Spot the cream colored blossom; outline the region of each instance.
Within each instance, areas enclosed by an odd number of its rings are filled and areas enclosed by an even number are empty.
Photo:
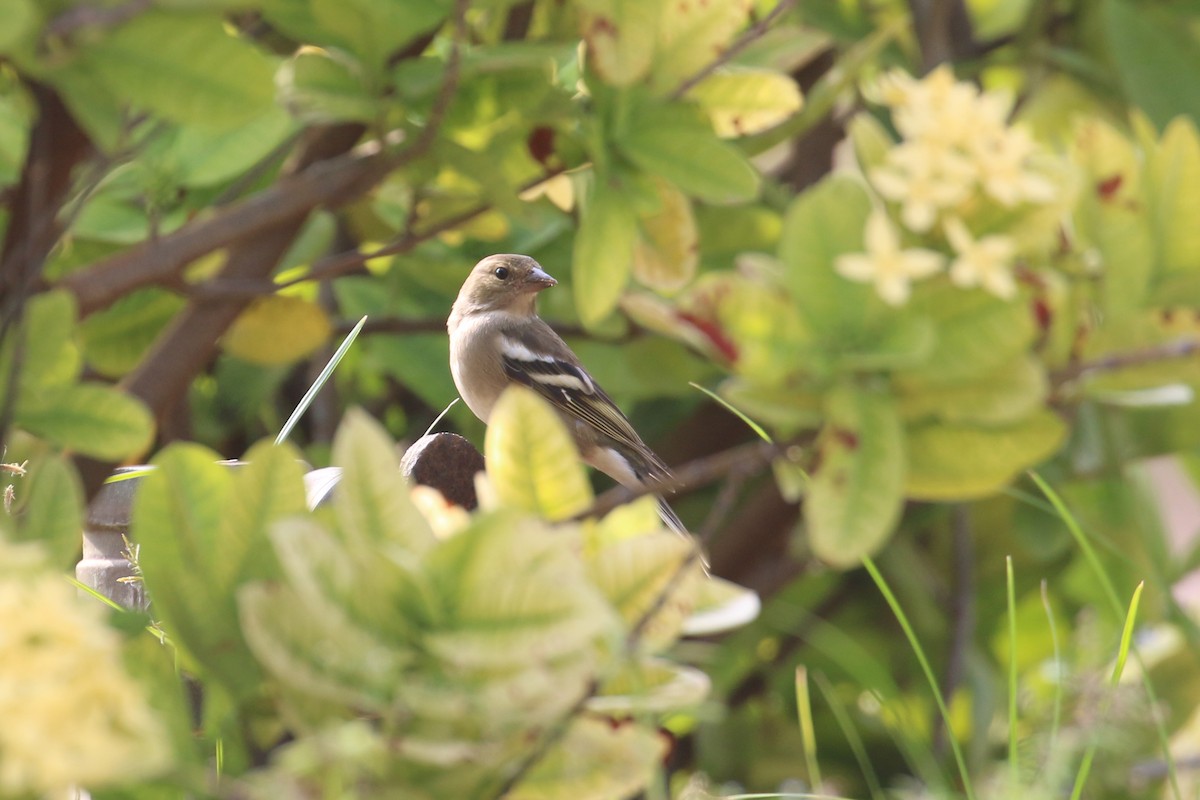
[[[1003,205],[1010,207],[1022,202],[1047,203],[1055,198],[1055,186],[1046,178],[1030,168],[1029,162],[1036,150],[1036,144],[1024,128],[1015,127],[1005,130],[1003,134],[990,137],[981,137],[973,143],[972,152],[979,171],[980,182],[985,192]]]
[[[955,284],[964,288],[980,286],[989,292],[1003,299],[1012,299],[1016,294],[1016,285],[1013,275],[1012,266],[1015,255],[1015,243],[1010,237],[995,235],[975,239],[962,221],[956,218],[949,218],[945,224],[945,231],[949,242],[957,255],[950,266],[950,277]]]
[[[116,784],[161,772],[169,763],[170,755],[164,729],[136,682],[125,672],[121,659],[118,634],[105,624],[105,609],[94,600],[82,598],[62,576],[47,569],[37,546],[0,543],[0,662],[0,795],[61,793],[73,786],[94,787]]]
[[[933,228],[942,210],[954,208],[968,198],[974,186],[975,172],[971,161],[951,150],[914,142],[898,145],[890,151],[886,163],[871,171],[870,179],[880,195],[901,205],[901,219],[905,226],[914,232],[923,233]]]
[[[910,296],[912,281],[930,276],[942,269],[943,257],[935,252],[917,248],[903,249],[896,229],[883,211],[875,210],[868,218],[864,233],[865,253],[845,254],[836,258],[835,269],[839,274],[850,280],[873,283],[877,292],[884,301],[895,306],[904,304]]]

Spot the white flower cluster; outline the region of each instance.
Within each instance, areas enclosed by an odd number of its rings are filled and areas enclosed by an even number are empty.
[[[118,634],[106,625],[101,604],[81,597],[69,583],[46,566],[41,549],[35,544],[16,544],[0,541],[0,696],[0,797],[62,793],[73,787],[96,787],[126,782],[161,772],[171,761],[163,725],[150,708],[142,691],[122,666]]]
[[[1022,203],[1043,204],[1056,200],[1056,185],[1030,164],[1038,148],[1026,129],[1007,123],[1012,98],[1003,92],[982,92],[971,83],[957,81],[948,67],[942,65],[920,81],[897,71],[882,78],[873,89],[874,98],[891,109],[893,122],[902,139],[887,152],[883,163],[869,170],[868,179],[881,197],[899,206],[899,222],[912,233],[923,235],[939,232],[954,254],[948,272],[953,283],[964,288],[979,287],[1006,300],[1017,294],[1012,271],[1017,249],[1012,237],[1001,235],[974,236],[965,220],[983,202],[1009,209]],[[900,234],[882,210],[868,220],[864,238],[867,253],[841,256],[834,267],[847,279],[874,283],[881,297],[891,305],[901,305],[909,298],[911,281],[941,272],[945,258],[932,250],[900,249]]]

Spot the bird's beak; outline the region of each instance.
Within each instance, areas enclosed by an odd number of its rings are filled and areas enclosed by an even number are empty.
[[[557,285],[557,280],[540,268],[533,268],[528,275],[527,282],[537,291]]]

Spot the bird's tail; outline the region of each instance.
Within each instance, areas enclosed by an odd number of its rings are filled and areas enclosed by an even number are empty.
[[[709,565],[701,544],[689,531],[685,525],[665,499],[660,495],[656,495],[659,516],[665,525],[697,548],[699,561],[707,575]]]

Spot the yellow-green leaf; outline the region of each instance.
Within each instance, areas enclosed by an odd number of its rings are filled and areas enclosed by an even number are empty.
[[[575,446],[557,412],[544,400],[527,388],[515,386],[505,391],[490,415],[485,445],[488,479],[501,505],[536,513],[551,521],[568,519],[589,508],[593,496]]]
[[[987,425],[1011,423],[1027,417],[1043,404],[1047,394],[1048,382],[1045,370],[1035,357],[1022,355],[985,376],[970,382],[946,386],[930,385],[897,381],[900,391],[898,400],[901,415],[907,420],[919,421],[932,416],[944,421]]]
[[[381,426],[364,411],[356,408],[347,412],[335,435],[333,446],[333,463],[342,469],[342,479],[336,489],[334,504],[342,535],[361,553],[375,551],[386,555],[399,565],[412,564],[435,543],[430,527],[411,499],[408,487],[401,474],[394,444]]]
[[[719,136],[729,138],[761,132],[776,125],[802,108],[802,96],[798,86],[789,76],[769,70],[740,68],[726,68],[709,76],[689,92],[688,96],[698,101],[709,115]]]
[[[218,16],[150,11],[134,17],[91,47],[85,56],[92,70],[119,96],[177,122],[215,128],[231,128],[254,119],[274,102],[273,68],[265,54],[247,40],[228,34]]]
[[[578,0],[583,39],[587,42],[590,65],[606,82],[614,86],[628,86],[640,80],[648,72],[654,57],[656,36],[665,0]]]
[[[186,302],[183,298],[165,289],[151,288],[129,293],[119,298],[111,305],[86,317],[78,326],[78,336],[86,363],[100,374],[114,378],[122,376],[133,370],[165,327]]]
[[[222,338],[222,346],[227,353],[250,362],[266,366],[291,363],[310,354],[329,339],[332,328],[326,312],[315,303],[295,296],[270,295],[256,301],[241,314]]]
[[[828,418],[820,437],[818,466],[814,469],[805,510],[810,543],[814,553],[834,566],[849,567],[878,550],[891,534],[902,510],[903,500],[905,446],[900,422],[891,397],[846,386],[831,392],[826,403]]]
[[[1146,191],[1149,197],[1162,268],[1166,273],[1200,271],[1200,227],[1191,222],[1200,216],[1200,136],[1194,123],[1188,117],[1177,117],[1167,127],[1157,149],[1148,160],[1146,175]]]
[[[664,179],[656,178],[654,182],[661,205],[654,213],[642,215],[640,222],[641,233],[633,250],[633,270],[635,276],[642,284],[661,291],[676,291],[687,285],[695,275],[698,262],[698,244],[699,236],[690,200],[674,186]]]
[[[587,706],[590,711],[603,714],[623,716],[650,713],[660,714],[696,706],[706,698],[712,683],[704,672],[656,657],[643,657],[637,661],[624,665],[618,673],[605,681],[596,697],[589,700]]]
[[[584,325],[594,326],[601,322],[615,307],[628,282],[632,268],[633,252],[637,234],[637,222],[633,211],[619,190],[608,186],[598,177],[593,183],[575,236],[572,281],[576,308]]]
[[[735,35],[744,25],[753,6],[752,0],[705,0],[693,2],[668,2],[663,9],[658,37],[657,54],[653,64],[652,85],[663,91],[670,91],[721,55]]]
[[[15,418],[17,426],[58,446],[100,459],[117,461],[139,454],[150,444],[154,429],[154,422],[149,412],[139,400],[115,388],[94,383],[85,383],[47,388],[35,401],[22,399],[17,408]]]
[[[952,501],[982,498],[997,493],[1023,470],[1036,465],[1057,451],[1066,436],[1066,427],[1058,417],[1049,411],[1040,411],[1027,419],[1008,426],[982,427],[958,423],[931,423],[910,428],[905,432],[906,449],[909,454],[906,492],[911,498],[935,501]]]
[[[514,788],[505,795],[505,800],[557,800],[562,797],[577,800],[608,800],[636,796],[649,785],[667,751],[667,740],[654,729],[641,724],[627,723],[615,726],[605,720],[576,715],[564,737],[542,757]]]
[[[76,471],[63,455],[45,453],[31,463],[30,472],[22,486],[22,500],[18,508],[16,532],[19,539],[40,541],[49,553],[51,561],[55,566],[65,567],[73,561],[80,548],[80,536],[83,524],[83,487]]]

